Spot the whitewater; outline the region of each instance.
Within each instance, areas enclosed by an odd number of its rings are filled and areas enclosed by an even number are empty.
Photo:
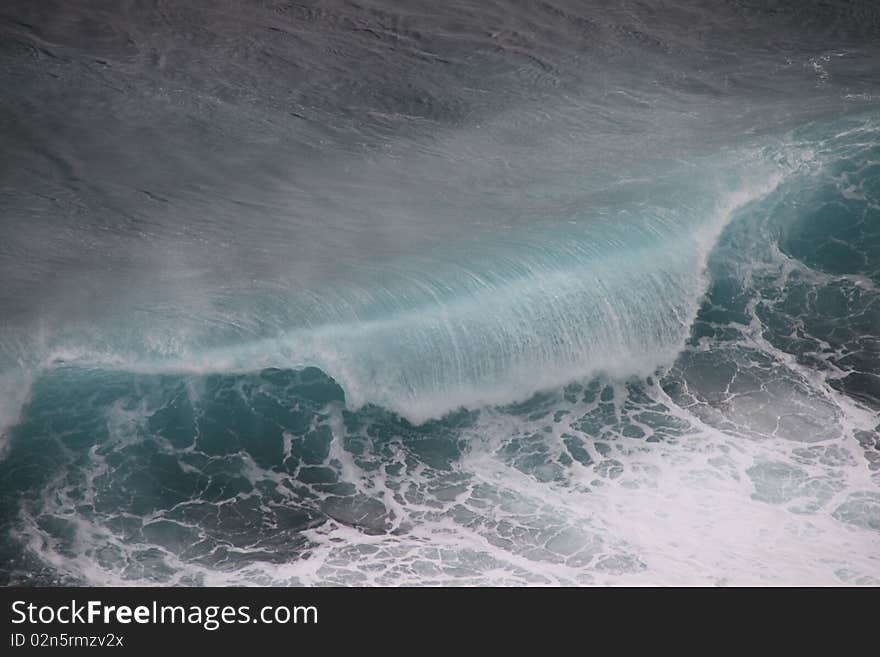
[[[735,3],[466,3],[456,8],[383,0],[356,5],[345,3],[160,3],[122,7],[9,4],[0,9],[3,163],[0,195],[0,580],[3,584],[490,585],[880,585],[880,15],[871,3],[747,8]]]

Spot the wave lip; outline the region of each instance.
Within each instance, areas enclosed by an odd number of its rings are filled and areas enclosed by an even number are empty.
[[[674,360],[684,344],[707,284],[706,260],[722,230],[741,207],[765,195],[783,178],[779,168],[754,167],[758,174],[727,192],[717,181],[694,191],[686,204],[623,211],[612,220],[588,222],[567,232],[509,244],[489,258],[460,258],[444,268],[411,267],[398,279],[316,295],[304,315],[321,318],[272,336],[201,349],[172,326],[168,335],[156,330],[142,343],[162,346],[161,354],[120,350],[56,349],[56,359],[71,364],[150,372],[247,372],[269,367],[317,367],[341,384],[350,408],[375,403],[419,424],[462,407],[473,408],[521,400],[540,390],[601,373],[617,377],[646,376]],[[183,346],[169,355],[168,344]]]
[[[315,365],[340,382],[353,408],[369,403],[384,406],[418,423],[456,409],[518,401],[537,391],[601,373],[617,377],[651,374],[657,367],[670,364],[683,346],[707,285],[706,260],[717,239],[738,208],[769,193],[782,178],[778,173],[767,176],[762,182],[722,195],[708,208],[687,208],[695,214],[682,221],[648,221],[626,226],[602,226],[582,241],[569,242],[534,256],[520,254],[516,262],[527,274],[482,285],[459,297],[367,322],[330,324],[315,330],[294,332],[278,342],[277,350],[298,365]],[[654,231],[657,224],[669,232],[665,236]]]

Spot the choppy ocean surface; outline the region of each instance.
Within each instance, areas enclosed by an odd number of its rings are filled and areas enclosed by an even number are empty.
[[[880,8],[875,2],[430,2],[417,0],[209,2],[11,2],[0,9],[0,584],[223,584],[344,585],[819,584],[880,585]]]

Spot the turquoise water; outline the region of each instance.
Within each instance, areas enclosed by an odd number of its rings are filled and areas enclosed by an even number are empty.
[[[870,15],[841,18],[838,49],[817,24],[727,9],[651,17],[591,6],[598,46],[584,46],[575,10],[511,13],[508,21],[532,27],[472,36],[452,18],[392,6],[363,10],[406,44],[402,54],[366,46],[344,18],[368,20],[349,7],[294,19],[256,13],[306,40],[253,52],[243,27],[200,7],[212,21],[191,47],[204,58],[176,60],[180,15],[147,12],[100,24],[86,9],[67,25],[36,15],[5,23],[10,66],[1,79],[19,130],[6,130],[21,165],[4,186],[0,355],[0,581],[5,584],[561,585],[586,584],[880,584],[880,129]],[[501,21],[493,7],[472,10],[477,25]],[[80,42],[74,24],[104,36]],[[679,20],[701,28],[686,39]],[[307,74],[291,77],[293,54]]]

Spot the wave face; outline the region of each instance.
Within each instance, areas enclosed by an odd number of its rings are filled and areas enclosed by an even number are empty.
[[[433,3],[162,3],[121,7],[11,2],[0,8],[4,158],[0,236],[0,577],[3,584],[880,584],[880,16],[873,4],[780,3],[772,11],[735,4],[618,6],[554,0],[438,7]]]

